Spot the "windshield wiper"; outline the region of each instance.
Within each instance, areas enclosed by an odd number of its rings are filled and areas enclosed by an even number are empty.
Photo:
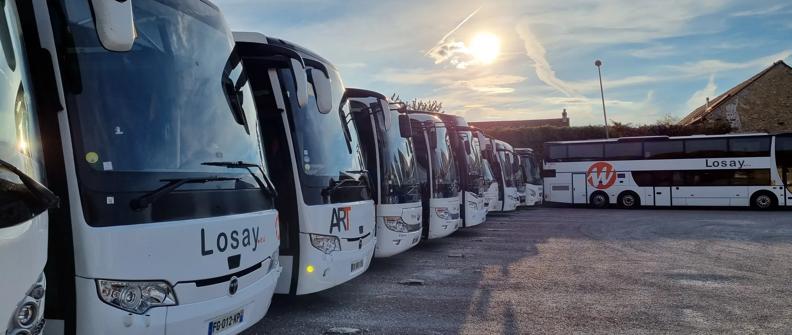
[[[276,188],[263,169],[261,165],[252,163],[242,162],[244,161],[230,162],[219,161],[215,162],[207,162],[201,163],[201,165],[210,166],[215,166],[238,169],[243,169],[247,170],[249,174],[253,177],[255,181],[262,190],[268,192],[272,197],[277,197],[278,195]],[[261,173],[265,181],[263,181],[254,173],[249,169],[254,167],[257,168]]]
[[[155,190],[145,194],[131,201],[130,204],[133,210],[139,211],[148,207],[162,197],[174,191],[183,185],[188,184],[195,184],[211,182],[230,181],[238,181],[240,178],[223,177],[212,176],[208,177],[185,178],[171,179],[162,179],[161,182],[167,182],[167,184]]]
[[[8,170],[17,176],[21,180],[23,184],[29,191],[41,204],[45,208],[49,209],[59,207],[60,198],[47,188],[17,168],[12,164],[1,159],[0,160],[0,166]]]

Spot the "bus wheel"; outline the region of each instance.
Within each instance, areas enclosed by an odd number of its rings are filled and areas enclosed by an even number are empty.
[[[593,193],[590,197],[590,201],[589,202],[592,207],[597,208],[603,208],[607,207],[609,203],[609,198],[608,196],[605,192],[599,191]]]
[[[765,210],[775,207],[777,200],[775,196],[771,193],[765,191],[761,191],[754,194],[751,199],[751,205],[755,208]]]
[[[631,209],[636,208],[640,206],[640,200],[639,196],[635,193],[630,191],[628,191],[621,194],[618,201],[619,205],[623,208]]]

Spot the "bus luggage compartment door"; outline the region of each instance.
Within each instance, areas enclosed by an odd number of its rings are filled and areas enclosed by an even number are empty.
[[[586,174],[573,174],[573,188],[572,186],[573,202],[575,204],[588,204],[587,194],[586,179]]]
[[[671,187],[653,187],[654,195],[653,193],[654,201],[654,206],[671,206]]]

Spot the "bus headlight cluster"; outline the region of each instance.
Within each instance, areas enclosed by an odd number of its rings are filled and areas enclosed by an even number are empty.
[[[392,231],[397,232],[405,233],[410,232],[407,223],[403,220],[401,216],[384,216],[383,219],[386,228]]]
[[[452,216],[448,209],[449,208],[436,208],[435,211],[437,216],[442,219],[447,220],[451,220],[452,218]]]
[[[330,254],[334,251],[341,251],[340,239],[336,236],[315,234],[309,234],[311,243],[313,247],[326,254]]]
[[[279,266],[279,251],[280,250],[276,249],[271,256],[271,260],[270,265],[268,271],[268,273],[275,269]]]
[[[43,318],[44,300],[46,288],[46,280],[44,274],[41,274],[36,282],[28,291],[26,295],[18,305],[13,314],[11,322],[8,328],[8,334],[39,334],[43,328]]]
[[[129,312],[137,314],[142,314],[154,307],[171,306],[178,304],[174,291],[169,283],[162,281],[128,281],[98,280],[96,281],[100,298],[106,303],[110,305]]]

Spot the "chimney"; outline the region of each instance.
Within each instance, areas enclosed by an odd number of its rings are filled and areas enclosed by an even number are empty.
[[[708,97],[706,97],[705,111],[707,109],[709,109],[710,103],[710,98]]]
[[[562,113],[562,117],[561,121],[568,127],[569,125],[569,121],[568,114],[566,110],[567,109],[563,109]]]

